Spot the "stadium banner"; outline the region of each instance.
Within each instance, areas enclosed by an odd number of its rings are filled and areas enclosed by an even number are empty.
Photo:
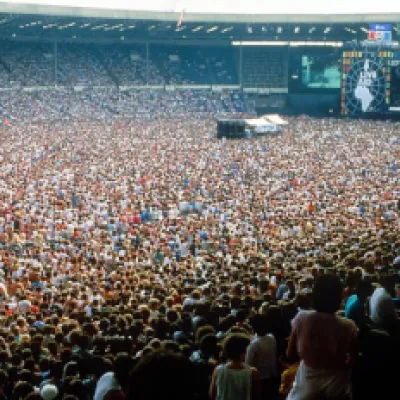
[[[141,90],[153,89],[158,90],[164,90],[166,86],[162,85],[125,85],[123,86],[119,86],[120,91],[125,91],[134,89]]]
[[[257,88],[253,88],[247,87],[249,88],[243,88],[243,92],[246,93],[258,93],[258,89]]]
[[[22,88],[23,93],[24,92],[27,92],[32,93],[30,92],[45,91],[53,90],[56,88],[53,86],[36,86],[32,87],[26,87]],[[59,87],[58,87],[55,89],[63,89]]]
[[[212,90],[216,92],[218,91],[229,90],[238,90],[240,89],[240,85],[212,85]]]
[[[210,89],[213,87],[210,85],[175,85],[174,87],[179,90],[180,89],[188,89],[199,90]]]
[[[271,88],[269,89],[270,93],[271,94],[288,94],[289,92],[288,88]]]

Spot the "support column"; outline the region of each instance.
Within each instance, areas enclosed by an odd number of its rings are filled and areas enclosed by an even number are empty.
[[[149,42],[146,42],[146,85],[149,85]]]
[[[55,41],[54,44],[54,80],[56,86],[57,84],[57,79],[58,61],[58,48],[57,41]]]
[[[243,87],[243,52],[243,48],[240,44],[239,49],[239,75],[239,83],[241,90]]]

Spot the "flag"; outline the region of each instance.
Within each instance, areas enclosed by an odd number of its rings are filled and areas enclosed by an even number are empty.
[[[182,10],[179,16],[177,23],[177,27],[180,27],[182,25],[184,14],[184,10]]]

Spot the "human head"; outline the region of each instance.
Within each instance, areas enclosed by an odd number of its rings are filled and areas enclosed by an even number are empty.
[[[258,336],[265,336],[268,332],[268,319],[266,315],[264,314],[257,314],[252,318],[251,319],[251,325],[255,332]]]
[[[216,357],[218,354],[218,341],[216,335],[213,333],[209,333],[201,337],[199,342],[199,346],[200,350],[204,355],[206,357]]]
[[[188,359],[180,354],[170,352],[163,350],[158,350],[150,353],[142,358],[133,370],[130,379],[130,390],[128,395],[128,399],[137,400],[158,400],[162,398],[178,400],[193,400],[195,395],[194,391],[195,385],[194,379],[193,366]]]
[[[22,400],[26,398],[30,393],[34,392],[34,387],[29,383],[24,381],[21,381],[17,382],[13,390],[12,395],[12,400]]]
[[[359,299],[365,299],[371,295],[373,291],[373,287],[371,281],[368,279],[363,279],[357,283],[356,288],[356,293]]]
[[[115,378],[121,386],[121,387],[125,388],[126,386],[129,381],[129,374],[131,370],[133,367],[133,361],[131,357],[126,353],[119,353],[116,357],[114,363],[114,374]]]
[[[250,343],[250,339],[247,335],[239,333],[232,333],[234,334],[229,334],[226,338],[223,343],[223,348],[225,356],[230,360],[237,361],[243,361],[247,348]]]
[[[313,290],[313,305],[315,310],[319,312],[329,313],[333,314],[339,310],[341,305],[343,288],[339,277],[335,275],[328,274],[326,275],[321,275],[316,278]]]

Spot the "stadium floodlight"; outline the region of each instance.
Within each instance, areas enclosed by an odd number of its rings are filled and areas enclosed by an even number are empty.
[[[218,28],[218,26],[216,25],[212,27],[208,29],[207,28],[207,33],[210,33],[217,30]]]
[[[353,33],[351,34],[356,34],[357,32],[355,30],[348,27],[343,28],[348,32]]]
[[[233,26],[229,26],[231,27],[227,27],[221,30],[221,33],[225,33],[231,31],[233,28]]]
[[[283,29],[281,26],[278,26],[276,32],[277,30],[278,35],[280,33],[282,33]]]
[[[300,28],[301,27],[297,26],[294,28],[294,33],[298,34],[300,32]]]
[[[100,25],[94,26],[90,29],[93,30],[98,30],[104,28],[108,26],[108,24],[104,24]]]
[[[326,34],[330,32],[331,31],[331,27],[326,27],[324,31],[324,34]]]
[[[312,27],[309,29],[309,33],[313,33],[316,29],[316,27]]]

